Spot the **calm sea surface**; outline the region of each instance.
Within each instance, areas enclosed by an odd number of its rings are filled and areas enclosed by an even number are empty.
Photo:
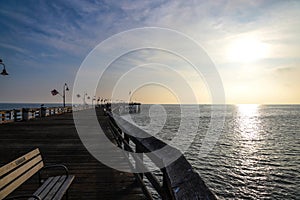
[[[217,110],[218,116],[225,116],[225,121],[224,126],[213,148],[205,157],[199,156],[199,152],[211,121],[212,107],[208,105],[203,105],[199,106],[199,113],[193,105],[181,107],[177,105],[142,105],[142,113],[124,117],[130,118],[139,126],[153,135],[166,141],[172,141],[179,129],[181,130],[180,135],[189,134],[190,131],[194,131],[196,125],[196,134],[185,154],[187,158],[213,192],[221,199],[300,199],[300,105],[227,105],[225,111]],[[182,144],[186,142],[183,136]],[[183,109],[185,113],[181,114]]]
[[[0,110],[10,110],[14,109],[29,108],[40,108],[42,103],[0,103]],[[44,106],[47,107],[62,107],[62,104],[45,103]],[[68,106],[71,104],[65,104]]]

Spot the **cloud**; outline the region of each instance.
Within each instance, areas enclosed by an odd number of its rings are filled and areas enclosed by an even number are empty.
[[[0,43],[0,47],[1,46],[5,48],[13,50],[24,54],[27,53],[28,53],[28,51],[22,48],[12,45],[4,43]]]
[[[89,51],[102,41],[114,34],[133,28],[148,26],[165,27],[180,31],[192,37],[205,49],[215,62],[221,73],[223,79],[227,85],[240,84],[248,80],[245,76],[239,79],[235,78],[233,74],[243,74],[245,66],[231,63],[226,56],[227,46],[241,36],[255,36],[273,50],[266,58],[252,64],[258,69],[251,81],[256,81],[258,86],[267,71],[262,69],[274,69],[271,75],[288,73],[289,68],[283,68],[300,58],[300,20],[300,3],[296,1],[229,1],[225,0],[215,1],[168,1],[164,0],[150,1],[130,1],[126,0],[114,1],[105,0],[101,1],[93,0],[82,1],[78,0],[56,1],[16,1],[0,1],[0,24],[1,28],[0,49],[3,59],[7,60],[17,69],[15,73],[27,71],[31,69],[43,69],[45,73],[44,78],[51,73],[51,70],[60,70],[64,73],[71,69],[76,70]],[[161,56],[161,54],[141,54],[141,59],[150,59]],[[141,61],[136,58],[127,61],[137,64]],[[136,42],[132,38],[128,43]],[[299,69],[299,66],[293,66],[293,69]],[[277,79],[283,82],[288,80]],[[284,66],[280,70],[278,66]],[[74,75],[75,71],[69,74]],[[70,80],[75,77],[68,77]]]

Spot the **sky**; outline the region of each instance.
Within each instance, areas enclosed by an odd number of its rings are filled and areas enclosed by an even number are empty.
[[[60,96],[52,96],[50,91],[56,89],[61,93],[65,82],[71,90],[67,94],[67,101],[71,102],[74,85],[78,71],[88,56],[95,47],[115,35],[133,29],[147,27],[157,27],[173,30],[186,35],[202,47],[214,64],[218,72],[223,84],[226,102],[230,104],[300,104],[300,98],[299,88],[300,84],[300,1],[261,1],[244,1],[240,0],[232,1],[223,0],[213,1],[169,1],[163,0],[143,1],[121,0],[117,1],[77,0],[52,1],[26,0],[22,1],[14,0],[0,0],[0,57],[5,64],[9,76],[0,76],[0,102],[33,102],[42,103],[63,101]],[[190,103],[194,101],[190,100],[179,101],[179,96],[185,92],[195,97],[195,101],[199,103],[212,103],[210,90],[206,83],[206,77],[200,77],[181,59],[168,53],[157,50],[141,50],[123,56],[113,62],[105,72],[98,85],[96,94],[88,85],[75,93],[83,94],[116,100],[127,100],[131,98],[144,103]],[[130,44],[135,44],[137,40],[133,37],[123,43]],[[174,40],[173,44],[185,46],[183,42]],[[164,35],[158,39],[161,41],[167,40],[168,36]],[[197,57],[196,52],[189,52],[192,56]],[[111,49],[119,47],[112,44]],[[96,71],[90,71],[91,75],[96,73]],[[148,77],[156,77],[153,81]],[[126,73],[130,70],[135,73]]]

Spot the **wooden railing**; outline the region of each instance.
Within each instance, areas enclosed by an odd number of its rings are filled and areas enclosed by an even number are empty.
[[[139,154],[133,154],[133,157],[135,165],[131,165],[132,168],[144,169],[141,171],[147,171],[144,173],[135,173],[135,177],[142,187],[145,194],[148,199],[154,199],[144,183],[144,177],[146,177],[162,199],[177,199],[175,200],[184,199],[188,200],[191,199],[216,199],[215,195],[211,192],[197,172],[195,172],[190,164],[179,150],[173,147],[170,147],[172,153],[178,154],[178,159],[167,166],[160,169],[164,179],[161,182],[152,172],[148,171],[143,161],[145,153],[153,152],[163,147],[167,144],[158,139],[139,128],[135,126],[118,116],[114,116],[109,112],[108,112],[110,128],[115,137],[119,147],[130,152],[141,153]],[[149,159],[158,167],[168,159],[165,154],[153,154]],[[143,135],[143,137],[136,137],[136,135]]]
[[[37,118],[41,118],[54,115],[58,115],[63,113],[72,112],[72,107],[70,106],[66,107],[53,107],[47,108],[43,107],[39,108],[27,108],[8,110],[1,110],[0,113],[0,124],[5,123],[20,121],[26,121]]]

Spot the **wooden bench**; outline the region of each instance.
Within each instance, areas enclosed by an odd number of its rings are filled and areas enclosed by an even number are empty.
[[[68,169],[63,165],[57,165],[45,166],[38,148],[5,165],[0,168],[0,200],[4,199],[22,184],[31,177],[37,173],[39,174],[39,178],[40,186],[33,195],[11,197],[7,199],[28,198],[31,200],[38,199],[38,200],[47,199],[51,200],[62,199],[65,193],[67,197],[67,191],[73,180],[74,176],[68,174]],[[42,170],[50,169],[51,168],[60,168],[64,170],[65,174],[53,177],[48,177],[42,184],[41,175]]]

